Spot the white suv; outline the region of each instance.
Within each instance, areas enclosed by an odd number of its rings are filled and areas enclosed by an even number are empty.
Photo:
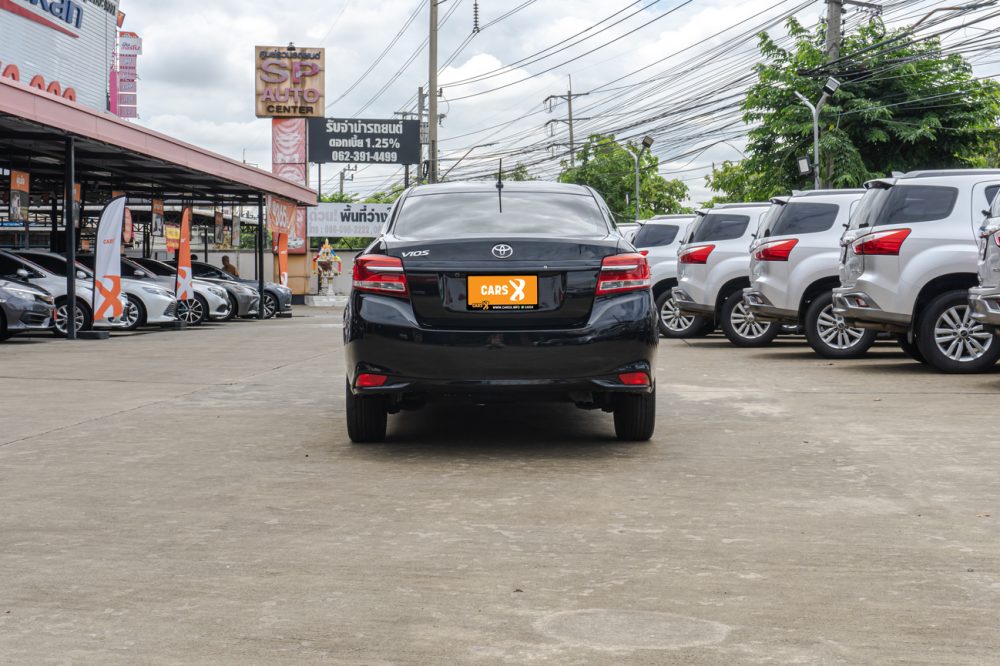
[[[1000,345],[989,330],[972,318],[968,302],[969,289],[979,284],[976,270],[978,258],[977,233],[983,210],[1000,190],[1000,170],[946,170],[917,172],[870,182],[842,240],[841,287],[834,291],[835,312],[843,316],[849,325],[896,333],[902,348],[914,358],[947,372],[979,372],[993,365],[1000,356]]]
[[[1000,196],[995,196],[989,208],[983,211],[985,219],[980,230],[978,272],[979,286],[971,289],[969,295],[969,303],[973,311],[972,316],[975,320],[991,327],[995,333],[1000,325]]]
[[[761,322],[747,309],[743,299],[743,290],[749,286],[750,243],[770,205],[766,203],[720,204],[709,210],[698,212],[702,217],[694,223],[693,230],[680,248],[678,257],[679,271],[678,286],[673,289],[673,298],[682,314],[703,317],[713,325],[718,322],[726,336],[734,345],[745,347],[755,347],[770,343],[780,332],[781,326],[771,322]]]
[[[775,322],[787,326],[802,326],[810,346],[819,354],[828,358],[853,358],[864,354],[876,340],[877,331],[847,327],[842,318],[833,312],[832,291],[839,286],[840,241],[853,210],[865,190],[819,190],[797,193],[793,196],[773,199],[776,210],[767,216],[767,225],[759,231],[751,251],[750,272],[751,287],[743,291],[747,307],[759,320]]]
[[[696,215],[667,215],[654,217],[642,223],[631,242],[648,259],[651,269],[651,277],[653,292],[659,314],[659,327],[661,334],[667,337],[690,337],[711,332],[715,324],[702,318],[682,315],[677,308],[672,297],[672,288],[677,286],[678,268],[678,250]]]

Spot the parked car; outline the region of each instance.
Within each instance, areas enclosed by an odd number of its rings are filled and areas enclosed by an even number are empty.
[[[533,181],[450,183],[412,187],[398,200],[385,231],[355,260],[351,293],[345,310],[343,330],[347,368],[346,411],[349,438],[358,443],[384,439],[388,413],[422,405],[429,399],[455,399],[476,402],[518,398],[567,400],[583,408],[613,412],[616,435],[622,440],[648,440],[655,427],[655,357],[659,338],[648,263],[617,231],[601,197],[590,187]]]
[[[848,325],[895,333],[904,351],[914,358],[948,372],[979,372],[993,365],[1000,356],[1000,344],[983,324],[973,319],[968,300],[970,289],[978,286],[978,233],[983,209],[989,206],[1000,187],[1000,170],[945,170],[912,172],[901,176],[871,181],[842,240],[841,286],[834,291],[835,312],[844,317]]]
[[[989,208],[983,211],[985,218],[979,232],[978,273],[979,286],[970,289],[969,301],[973,319],[983,324],[995,333],[1000,332],[1000,268],[1000,196],[995,196]]]
[[[131,331],[148,324],[154,325],[171,323],[177,321],[177,300],[172,292],[148,279],[135,276],[124,264],[123,259],[121,289],[127,300],[127,305],[123,311],[124,329]],[[48,260],[65,262],[64,256],[38,252],[25,252],[20,255],[44,266]],[[95,262],[95,254],[82,254],[77,257],[78,263],[87,269],[88,279],[93,279]]]
[[[744,299],[750,312],[759,320],[773,322],[788,326],[802,326],[810,346],[819,354],[828,358],[853,358],[864,354],[876,340],[877,331],[847,327],[842,318],[833,312],[833,289],[839,286],[840,240],[853,210],[865,190],[819,190],[798,193],[791,197],[780,197],[772,200],[776,210],[760,219],[768,221],[758,231],[751,250],[750,272],[751,286],[744,291]]]
[[[768,344],[782,331],[779,324],[759,321],[748,309],[743,299],[743,290],[750,286],[749,271],[750,262],[749,247],[762,215],[766,214],[771,203],[744,203],[740,204],[721,204],[701,213],[701,218],[693,226],[678,254],[678,286],[673,289],[674,301],[682,314],[701,317],[721,326],[727,338],[736,346],[753,347]]]
[[[57,336],[65,336],[67,331],[68,311],[66,261],[51,267],[44,267],[14,253],[0,250],[0,275],[12,275],[34,286],[43,288],[53,296],[56,309],[51,329]],[[81,269],[77,273],[76,293],[75,330],[80,331],[90,330],[94,327],[92,306],[93,300],[93,291],[85,271]],[[101,327],[120,329],[125,325],[123,320],[113,320],[101,323]],[[123,294],[121,300],[123,308],[128,304]]]
[[[223,288],[206,281],[195,279],[192,283],[195,294],[194,298],[178,301],[178,318],[188,325],[197,326],[210,319],[224,321],[232,318],[232,307],[228,292]],[[175,289],[176,270],[173,266],[156,260],[144,258],[130,258],[131,262],[136,266],[135,270],[143,271],[143,276],[149,276],[167,289]]]
[[[274,282],[264,282],[263,303],[265,319],[273,318],[277,314],[292,311],[292,293],[291,289]],[[241,284],[257,293],[259,284],[256,280],[236,278],[221,269],[206,263],[197,261],[191,263],[195,277],[214,281],[225,286],[225,282]],[[252,313],[256,315],[256,307]]]
[[[645,255],[650,263],[654,297],[659,317],[659,330],[662,335],[673,338],[693,337],[714,331],[714,322],[706,318],[681,314],[673,298],[672,289],[677,286],[678,272],[678,250],[690,226],[696,219],[696,214],[686,215],[665,215],[652,218],[642,224],[632,240],[634,246]]]
[[[45,290],[22,281],[0,278],[0,340],[6,340],[14,334],[49,329],[55,314],[54,298]],[[23,269],[17,269],[14,275],[18,277],[27,277],[27,272]],[[0,256],[0,263],[4,260]]]

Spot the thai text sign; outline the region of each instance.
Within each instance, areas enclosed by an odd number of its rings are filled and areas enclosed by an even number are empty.
[[[377,237],[388,220],[393,204],[369,204],[321,203],[316,207],[308,209],[308,237]]]
[[[308,121],[309,138],[308,161],[316,164],[337,163],[416,164],[420,162],[420,134],[419,121],[392,119],[383,120],[367,119],[314,119]]]
[[[325,48],[295,48],[268,46],[257,46],[255,50],[256,110],[257,117],[278,117],[293,118],[322,117],[325,111]]]

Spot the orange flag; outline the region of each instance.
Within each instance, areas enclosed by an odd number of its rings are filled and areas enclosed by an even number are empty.
[[[287,286],[288,282],[288,233],[282,233],[278,235],[278,248],[279,280],[282,285]]]
[[[194,299],[192,264],[191,266],[191,224],[192,212],[189,207],[183,210],[180,232],[176,280],[176,296],[178,300],[183,301]]]

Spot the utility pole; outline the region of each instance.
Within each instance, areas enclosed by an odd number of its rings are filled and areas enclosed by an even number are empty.
[[[356,166],[352,165],[348,165],[342,169],[339,173],[339,191],[342,196],[344,194],[344,190],[345,180],[353,182],[354,178],[353,172],[356,171]],[[349,178],[345,177],[348,172],[352,172]]]
[[[424,134],[424,120],[425,102],[426,98],[424,89],[421,85],[418,89],[418,116],[420,132],[420,160],[418,166],[418,172],[417,177],[419,182],[422,176],[423,158],[423,147],[427,141]]]
[[[842,38],[843,6],[843,0],[827,0],[827,25],[826,46],[827,62],[834,62],[840,59],[840,46]]]
[[[437,158],[438,138],[438,8],[439,0],[430,0],[429,71],[429,134],[428,138],[429,150],[429,182],[435,184],[438,180],[438,162]]]
[[[574,94],[572,91],[572,81],[570,75],[569,80],[569,89],[566,95],[552,95],[546,98],[543,103],[550,114],[553,109],[553,101],[559,99],[566,99],[568,114],[566,119],[555,119],[548,121],[547,126],[550,126],[550,133],[552,133],[551,125],[554,123],[565,122],[568,126],[570,167],[575,166],[575,152],[574,121],[572,103],[574,98],[588,95],[590,93],[580,93]],[[589,118],[582,118],[579,120],[589,120]]]

